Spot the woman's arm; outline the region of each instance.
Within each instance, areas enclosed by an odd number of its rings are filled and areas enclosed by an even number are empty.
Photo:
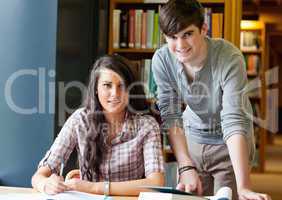
[[[51,169],[47,166],[43,166],[38,169],[33,176],[31,181],[32,183],[32,187],[39,191],[43,193],[52,194],[56,194],[68,190],[68,187],[65,185],[63,177],[61,177],[55,174],[52,174]]]
[[[110,182],[110,195],[114,195],[133,196],[138,196],[140,192],[145,191],[147,190],[140,188],[140,186],[163,186],[165,181],[164,180],[164,173],[154,172],[147,176],[146,178],[142,179],[128,181],[118,182]],[[77,179],[71,179],[66,181],[66,186],[71,189],[83,192],[98,194],[104,194],[104,182],[93,182],[85,181]]]

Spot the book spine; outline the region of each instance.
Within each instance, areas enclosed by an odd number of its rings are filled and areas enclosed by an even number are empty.
[[[142,32],[141,37],[141,48],[145,49],[147,46],[147,12],[143,12],[142,15],[142,21],[141,34]]]
[[[223,36],[223,14],[221,13],[212,13],[212,37],[215,38],[222,38]]]
[[[154,24],[153,39],[153,48],[158,48],[160,43],[159,40],[160,42],[160,38],[159,23],[159,13],[155,13],[154,16]]]
[[[129,14],[126,10],[122,10],[121,12],[120,19],[120,47],[123,48],[127,48],[128,46],[128,26]]]
[[[135,12],[135,48],[141,48],[141,35],[142,19],[142,14],[143,10],[139,9],[136,9]]]
[[[147,10],[147,44],[147,48],[153,48],[153,43],[154,27],[154,19],[155,11],[153,10]]]
[[[121,10],[117,9],[116,8],[113,12],[114,19],[113,20],[113,48],[119,48],[119,47],[120,41],[119,43],[120,35],[119,37],[120,31],[120,16]]]
[[[129,12],[129,33],[128,42],[129,48],[134,48],[135,32],[135,9],[130,9]]]
[[[208,28],[208,33],[207,33],[210,38],[212,35],[212,12],[211,8],[204,8],[204,15],[205,23],[207,24]]]

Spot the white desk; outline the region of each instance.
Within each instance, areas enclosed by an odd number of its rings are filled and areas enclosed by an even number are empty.
[[[31,188],[12,187],[6,187],[0,186],[0,194],[9,193],[36,193],[38,192],[33,189]],[[116,200],[136,200],[139,198],[137,197],[133,197],[117,196],[113,196],[113,199]]]

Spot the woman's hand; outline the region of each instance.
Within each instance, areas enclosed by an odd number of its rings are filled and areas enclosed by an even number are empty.
[[[52,174],[50,177],[46,178],[42,189],[44,193],[52,195],[63,192],[69,189],[65,183],[63,177],[61,177],[55,174]]]
[[[80,179],[80,170],[76,169],[74,170],[72,170],[68,173],[67,174],[65,178],[65,180],[67,180],[75,178]]]
[[[75,190],[77,191],[91,193],[99,194],[102,192],[100,191],[99,190],[99,181],[98,183],[94,182],[90,182],[88,181],[82,180],[75,178],[73,178],[65,181],[65,185],[71,190]]]
[[[177,189],[192,193],[196,193],[198,195],[202,195],[203,191],[202,188],[202,184],[198,174],[195,170],[190,170],[182,173],[179,178],[179,184],[177,185]]]

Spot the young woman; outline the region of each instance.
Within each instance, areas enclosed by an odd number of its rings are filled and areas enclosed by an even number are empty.
[[[134,77],[129,67],[129,62],[120,56],[115,55],[111,56],[106,55],[97,60],[90,75],[90,79],[85,103],[85,107],[79,109],[70,116],[50,149],[40,163],[38,169],[32,177],[32,186],[39,191],[49,194],[54,194],[69,190],[75,190],[90,193],[112,195],[138,195],[141,190],[138,186],[153,185],[164,185],[164,173],[160,134],[159,125],[152,116],[139,114],[144,108],[145,102],[144,93],[136,83]],[[59,176],[60,167],[62,160],[65,162],[75,147],[78,153],[80,175],[80,179],[73,179],[64,181],[63,177]]]

